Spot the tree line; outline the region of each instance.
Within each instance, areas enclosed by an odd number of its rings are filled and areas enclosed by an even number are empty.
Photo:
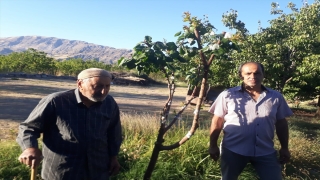
[[[0,73],[6,73],[15,72],[22,73],[41,74],[56,75],[75,76],[83,70],[88,68],[93,67],[109,70],[115,69],[119,69],[118,67],[95,60],[91,60],[85,61],[79,58],[71,58],[64,60],[57,60],[53,58],[48,56],[47,53],[31,48],[27,50],[22,52],[14,52],[7,55],[0,55]]]

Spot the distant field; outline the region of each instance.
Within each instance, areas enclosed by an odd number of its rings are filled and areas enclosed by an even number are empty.
[[[72,80],[67,80],[53,79],[55,80],[46,79],[4,78],[0,78],[0,140],[13,135],[7,132],[17,128],[18,123],[26,119],[29,114],[39,101],[43,97],[50,93],[72,89],[76,88],[76,82]],[[112,85],[109,94],[113,96],[118,103],[121,111],[124,112],[140,112],[159,113],[162,109],[168,97],[168,90],[166,85],[148,86],[128,86]],[[176,88],[176,90],[172,110],[176,109],[178,110],[185,98],[187,91],[185,87]]]

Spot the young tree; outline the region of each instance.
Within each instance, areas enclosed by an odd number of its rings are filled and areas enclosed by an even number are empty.
[[[152,42],[152,38],[150,36],[146,36],[144,41],[137,44],[134,48],[134,52],[131,58],[121,58],[118,62],[119,66],[125,66],[130,69],[136,68],[139,73],[143,72],[147,74],[162,71],[168,81],[169,97],[163,109],[160,120],[161,124],[157,138],[149,164],[144,176],[145,180],[150,179],[160,151],[167,150],[171,150],[180,146],[186,142],[195,132],[199,125],[199,114],[201,106],[208,84],[208,75],[214,58],[226,58],[233,50],[237,49],[235,42],[232,42],[229,37],[225,39],[225,34],[214,35],[214,28],[205,17],[202,21],[196,17],[192,17],[190,13],[186,12],[183,17],[183,21],[189,23],[183,27],[183,30],[174,35],[178,38],[176,43],[172,42]],[[170,145],[163,145],[164,140],[163,136],[179,118],[185,109],[194,97],[195,90],[200,87],[199,97],[195,108],[192,126],[187,134],[179,141]],[[186,102],[182,108],[174,117],[172,121],[168,122],[168,116],[169,114],[175,87],[174,80],[175,73],[179,73],[185,75],[190,85],[189,87],[194,87],[193,93],[190,100]]]

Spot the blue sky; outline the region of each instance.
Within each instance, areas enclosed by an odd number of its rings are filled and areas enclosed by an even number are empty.
[[[189,11],[192,16],[196,16],[200,18],[204,15],[208,16],[210,22],[218,29],[217,32],[225,31],[229,31],[221,22],[222,14],[231,9],[237,10],[239,20],[245,22],[247,28],[251,33],[255,33],[258,28],[258,21],[261,21],[263,28],[269,25],[268,20],[275,18],[270,12],[271,2],[279,2],[280,8],[287,12],[291,12],[286,7],[290,0],[219,0],[221,1],[213,0],[0,0],[0,37],[25,36],[38,36],[55,37],[63,39],[87,41],[86,42],[118,48],[132,49],[137,43],[143,40],[145,35],[151,36],[154,41],[161,41],[165,39],[168,41],[176,41],[174,34],[182,29],[184,22],[182,22],[182,16],[183,12]],[[291,0],[298,7],[302,7],[303,1],[301,0]],[[312,5],[313,1],[310,0],[307,2]]]

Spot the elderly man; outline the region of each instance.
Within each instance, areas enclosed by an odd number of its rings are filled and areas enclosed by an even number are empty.
[[[73,179],[78,180],[83,180],[87,179],[94,180],[103,180],[108,179],[110,175],[116,174],[119,170],[120,166],[118,162],[117,157],[121,143],[121,126],[118,106],[114,99],[108,94],[113,76],[108,72],[104,70],[96,68],[91,68],[83,71],[78,75],[77,88],[75,89],[51,94],[43,98],[24,122],[20,124],[17,140],[23,151],[19,158],[20,162],[34,168],[38,165],[43,157],[42,170],[41,176],[44,180],[69,180]],[[37,140],[42,132],[43,140],[42,153],[39,149]]]
[[[249,161],[257,172],[261,180],[278,180],[282,179],[281,172],[281,164],[288,162],[290,158],[290,154],[288,148],[288,125],[285,118],[293,114],[282,95],[278,92],[263,86],[262,82],[264,75],[264,68],[260,63],[252,62],[247,62],[239,67],[239,75],[243,82],[241,86],[231,88],[221,93],[208,111],[214,114],[210,130],[210,141],[209,154],[216,162],[220,155],[221,150],[221,166],[222,180],[236,180]],[[274,148],[273,138],[275,130],[281,145],[279,152],[280,157],[277,160],[277,154]],[[220,133],[223,128],[224,136],[222,140],[220,149],[218,148],[217,141]]]

